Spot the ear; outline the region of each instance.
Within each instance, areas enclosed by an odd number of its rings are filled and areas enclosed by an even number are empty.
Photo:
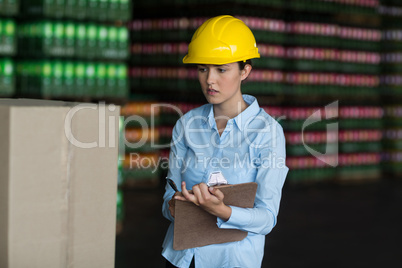
[[[241,70],[241,81],[245,80],[249,75],[252,69],[252,66],[250,64],[246,64],[243,70]]]

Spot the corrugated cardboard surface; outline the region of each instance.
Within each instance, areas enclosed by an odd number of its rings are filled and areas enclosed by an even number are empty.
[[[5,231],[3,222],[7,222],[7,233],[8,239],[5,249],[0,246],[0,256],[6,255],[6,267],[114,267],[114,261],[117,173],[117,133],[119,108],[112,112],[107,109],[101,112],[91,105],[75,113],[72,119],[72,136],[82,142],[99,142],[100,134],[106,137],[106,147],[97,147],[89,149],[78,148],[68,141],[65,132],[65,119],[72,106],[76,104],[62,102],[21,100],[0,101],[0,125],[8,130],[9,138],[0,130],[0,142],[8,141],[9,154],[1,153],[0,163],[8,162],[8,174],[0,174],[0,186],[8,185],[8,194],[0,197],[1,209],[5,208],[9,215],[5,221],[0,213],[0,236]],[[113,142],[116,146],[108,147],[109,134],[114,133]],[[109,131],[109,116],[116,122]],[[0,268],[5,263],[0,258]]]
[[[187,202],[176,200],[175,205],[174,241],[172,247],[176,250],[181,250],[189,248],[199,247],[214,244],[238,241],[242,240],[247,236],[247,232],[235,229],[220,229],[217,225],[217,218],[202,209],[191,202]],[[231,205],[246,208],[253,208],[257,187],[257,183],[252,182],[250,183],[246,183],[234,185],[229,185],[214,187],[220,189],[224,195],[224,203],[227,205]]]

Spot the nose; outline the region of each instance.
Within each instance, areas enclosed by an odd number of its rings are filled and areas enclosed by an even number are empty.
[[[207,84],[210,85],[214,84],[215,82],[215,78],[212,70],[210,68],[207,72]]]

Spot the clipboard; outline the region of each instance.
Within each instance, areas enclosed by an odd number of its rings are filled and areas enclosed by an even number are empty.
[[[175,200],[175,215],[174,230],[173,249],[178,250],[182,250],[190,248],[206,246],[206,245],[240,241],[244,239],[248,233],[237,229],[220,229],[217,225],[217,217],[210,214],[194,204],[190,202]],[[245,208],[251,208],[254,206],[254,202],[258,185],[254,182],[246,183],[231,185],[224,185],[213,187],[220,189],[224,195],[224,204]]]

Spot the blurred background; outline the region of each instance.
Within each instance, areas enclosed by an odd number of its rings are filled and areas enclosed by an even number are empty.
[[[119,167],[116,238],[116,267],[164,267],[164,261],[160,254],[162,242],[169,222],[160,215],[172,127],[181,114],[206,103],[197,80],[196,68],[181,63],[195,29],[209,17],[226,14],[240,18],[249,26],[255,35],[261,58],[253,61],[254,70],[242,88],[244,93],[256,96],[260,105],[284,127],[287,143],[287,165],[290,169],[284,189],[278,224],[267,238],[263,267],[389,267],[401,262],[402,179],[402,0],[238,0],[234,1],[166,0],[137,1],[133,0],[0,0],[0,98],[30,98],[115,104],[121,106],[121,159]]]

